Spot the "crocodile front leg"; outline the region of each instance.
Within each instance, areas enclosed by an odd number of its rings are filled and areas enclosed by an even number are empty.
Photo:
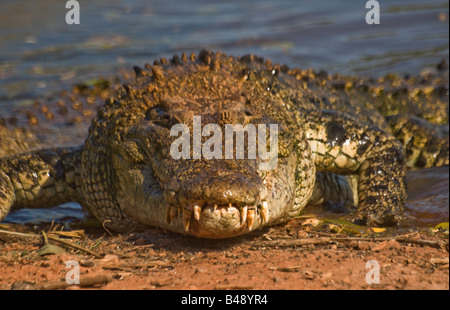
[[[0,221],[12,210],[23,208],[41,208],[52,207],[62,203],[73,201],[82,202],[80,171],[81,169],[81,154],[84,148],[81,147],[77,148],[62,148],[45,150],[32,153],[8,157],[0,159]]]
[[[376,127],[362,124],[349,115],[327,111],[308,113],[305,118],[308,140],[313,153],[317,171],[329,172],[346,175],[354,174],[358,176],[358,204],[356,216],[357,221],[370,225],[392,225],[400,221],[406,196],[405,179],[406,168],[403,147],[394,137]]]

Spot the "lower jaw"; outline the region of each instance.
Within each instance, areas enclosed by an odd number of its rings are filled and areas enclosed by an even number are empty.
[[[201,238],[221,239],[233,237],[247,233],[256,229],[262,225],[260,216],[255,214],[254,218],[250,221],[248,218],[243,221],[239,210],[234,207],[223,207],[225,206],[215,208],[211,206],[203,208],[200,219],[198,220],[193,217],[190,219],[188,231],[184,233]]]
[[[188,233],[196,237],[202,238],[217,239],[221,239],[235,237],[243,234],[248,232],[249,231],[246,226],[241,226],[240,228],[229,230],[218,229],[212,230],[206,228],[202,226],[193,224],[192,230],[191,228]]]

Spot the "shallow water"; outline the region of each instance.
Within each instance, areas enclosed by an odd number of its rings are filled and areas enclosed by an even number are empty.
[[[0,5],[0,106],[10,105],[13,99],[41,96],[83,80],[112,72],[117,68],[129,67],[134,64],[141,65],[161,56],[168,57],[176,53],[198,51],[203,48],[218,50],[235,55],[254,53],[291,66],[310,67],[348,74],[380,75],[389,72],[413,74],[433,67],[443,58],[449,58],[448,1],[440,0],[427,1],[408,0],[380,1],[380,25],[368,25],[365,21],[366,12],[365,1],[358,0],[334,1],[317,0],[245,1],[230,0],[225,2],[171,0],[167,1],[153,0],[80,1],[80,25],[68,25],[65,21],[65,1],[59,0],[28,1],[24,0],[1,0]]]
[[[408,192],[408,197],[405,208],[405,216],[410,220],[412,224],[419,226],[434,226],[440,223],[449,221],[449,166],[444,167],[432,168],[415,171],[410,171],[407,176]]]
[[[32,1],[18,0],[1,0],[0,5],[0,115],[14,106],[27,106],[37,99],[81,81],[112,73],[119,68],[128,68],[135,64],[142,65],[158,57],[168,57],[176,53],[187,52],[197,52],[203,48],[218,50],[235,55],[253,53],[293,67],[309,67],[347,74],[380,76],[388,72],[415,74],[425,70],[432,70],[441,60],[449,58],[449,1],[437,0],[430,1],[406,0],[380,1],[381,12],[379,25],[368,25],[365,21],[366,12],[365,1],[358,0],[344,1],[280,0],[240,1],[232,0],[218,3],[202,0],[187,1],[153,0],[80,1],[81,21],[80,25],[66,25],[65,20],[65,1],[49,0]],[[434,203],[421,198],[427,207],[436,208]],[[438,222],[444,219],[440,216],[433,219]],[[448,174],[446,188],[448,193]],[[448,222],[448,206],[446,218]]]

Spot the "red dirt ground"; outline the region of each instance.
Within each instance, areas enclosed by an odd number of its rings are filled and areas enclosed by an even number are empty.
[[[378,236],[370,242],[371,237],[351,237],[344,235],[317,231],[301,219],[292,221],[286,225],[259,231],[246,236],[225,240],[205,240],[178,235],[155,228],[139,233],[111,236],[96,232],[89,234],[86,240],[77,242],[84,248],[91,248],[98,257],[64,246],[68,250],[62,254],[39,256],[36,251],[43,245],[42,238],[27,238],[17,241],[0,242],[0,289],[76,289],[85,288],[108,289],[165,289],[178,290],[217,289],[221,290],[238,289],[263,290],[344,289],[449,289],[448,232],[441,231],[403,234],[399,236]],[[70,259],[80,263],[80,285],[65,283],[66,274],[70,269],[65,266]],[[366,277],[370,269],[365,266],[369,260],[377,260],[380,269],[379,284],[367,284]],[[301,243],[305,241],[323,240],[323,244],[298,245],[287,242]],[[50,240],[54,245],[60,242]]]
[[[303,290],[307,289],[322,290],[349,289],[375,290],[382,289],[395,290],[404,289],[449,290],[449,228],[432,229],[429,220],[448,221],[448,167],[409,173],[408,181],[410,194],[405,214],[412,220],[411,228],[378,230],[371,228],[351,225],[346,222],[334,220],[323,221],[328,214],[322,210],[306,209],[308,213],[283,225],[256,231],[250,234],[235,238],[220,240],[201,239],[179,235],[156,228],[137,233],[109,235],[103,228],[87,228],[80,234],[68,237],[58,236],[69,245],[51,239],[59,229],[54,228],[48,234],[49,242],[65,249],[64,253],[40,256],[38,251],[45,243],[40,230],[49,231],[49,225],[38,227],[14,224],[0,224],[0,289],[102,289],[196,290],[200,289],[213,290]],[[71,270],[65,266],[70,259],[79,262],[80,285],[65,283],[66,274]],[[372,283],[375,278],[366,275],[375,272],[366,265],[368,261],[378,261],[380,284]],[[4,230],[28,233],[24,236],[12,235]],[[79,246],[82,250],[74,248],[74,244]]]

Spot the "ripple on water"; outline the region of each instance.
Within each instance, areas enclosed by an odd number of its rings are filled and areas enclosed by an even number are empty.
[[[59,206],[45,209],[22,209],[15,211],[10,212],[7,216],[2,222],[3,223],[30,224],[34,225],[41,224],[50,223],[53,221],[57,223],[70,223],[75,221],[79,221],[83,219],[85,215],[80,205],[74,202],[70,202]]]

